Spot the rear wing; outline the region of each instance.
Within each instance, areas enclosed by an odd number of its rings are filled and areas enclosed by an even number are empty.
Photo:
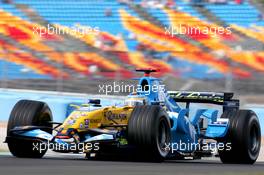
[[[224,92],[204,92],[184,91],[168,91],[168,95],[177,102],[193,103],[207,103],[211,104],[222,105],[224,109],[224,110],[233,108],[238,109],[239,107],[239,100],[235,99],[232,99],[234,95],[234,93]]]

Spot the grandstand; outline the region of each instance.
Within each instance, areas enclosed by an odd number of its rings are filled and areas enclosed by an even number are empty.
[[[36,1],[30,0],[13,0],[8,3],[0,1],[0,55],[1,77],[2,86],[19,88],[23,87],[20,82],[27,82],[31,88],[33,83],[38,82],[42,85],[46,82],[53,82],[57,84],[62,82],[73,89],[71,83],[77,80],[84,81],[98,79],[105,81],[112,79],[124,80],[134,77],[133,69],[137,68],[150,67],[162,70],[156,76],[166,79],[174,80],[178,87],[190,81],[195,83],[195,87],[190,85],[190,89],[204,88],[204,82],[211,84],[208,88],[226,90],[226,81],[232,77],[233,88],[240,87],[236,91],[247,92],[249,88],[256,88],[258,92],[263,92],[264,54],[264,20],[263,13],[257,3],[245,1],[238,5],[234,0],[219,4],[202,1],[198,3],[175,0],[172,4],[168,4],[155,1],[136,0],[132,1],[112,0],[40,0]],[[193,33],[188,32],[168,34],[168,30],[180,26],[187,30],[195,28],[204,29],[210,29],[210,31]],[[84,83],[85,88],[90,83]],[[219,28],[225,30],[215,31]]]

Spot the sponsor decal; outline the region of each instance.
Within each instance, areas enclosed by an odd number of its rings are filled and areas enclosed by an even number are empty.
[[[104,113],[104,117],[109,120],[122,120],[120,121],[125,120],[127,119],[127,114],[121,113],[112,113],[112,111],[108,111]]]
[[[69,120],[68,123],[69,125],[73,125],[76,121],[77,120]]]
[[[172,92],[174,93],[170,93],[170,97],[177,99],[190,99],[197,100],[195,99],[200,100],[211,100],[215,102],[224,102],[224,98],[223,96],[216,93],[209,93],[193,92]]]
[[[90,119],[90,123],[100,123],[101,121],[101,119]]]
[[[83,128],[83,123],[80,123],[80,128]]]
[[[89,127],[90,120],[89,119],[85,119],[84,122],[84,127],[87,128]]]

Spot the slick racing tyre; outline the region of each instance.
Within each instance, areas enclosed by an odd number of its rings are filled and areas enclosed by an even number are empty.
[[[170,144],[170,136],[171,138],[170,129],[170,124],[169,119],[167,114],[160,106],[156,105],[147,105],[145,106],[136,106],[133,110],[130,117],[128,124],[128,143],[136,146],[139,150],[139,154],[141,158],[146,158],[147,160],[160,162],[166,158],[169,152],[166,145]]]
[[[223,141],[225,144],[230,143],[230,149],[219,150],[219,154],[220,158],[223,163],[227,163],[248,164],[253,164],[257,160],[259,153],[261,145],[261,134],[259,122],[257,116],[253,111],[249,110],[235,110],[229,111],[224,112],[221,118],[229,118],[229,125],[228,132],[226,136]]]
[[[52,121],[52,114],[50,109],[46,103],[41,102],[37,101],[25,100],[20,100],[20,101],[16,103],[16,104],[11,112],[8,123],[7,130],[7,141],[9,149],[12,154],[17,157],[22,157],[41,158],[46,153],[47,149],[43,151],[40,152],[39,150],[33,149],[34,145],[38,145],[36,144],[41,142],[40,141],[34,140],[30,140],[17,137],[13,135],[12,134],[11,129],[13,129],[17,126],[40,126],[49,127],[46,129],[42,129],[51,134],[52,134],[52,126],[53,125],[48,122]]]

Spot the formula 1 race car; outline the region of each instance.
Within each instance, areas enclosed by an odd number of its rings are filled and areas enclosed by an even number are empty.
[[[223,163],[232,163],[253,164],[257,159],[259,154],[261,143],[261,136],[260,127],[257,115],[252,110],[243,110],[239,109],[239,100],[232,99],[233,93],[198,92],[174,91],[167,91],[159,79],[149,76],[156,70],[148,69],[136,70],[146,73],[139,80],[136,92],[131,93],[127,97],[122,105],[108,106],[102,106],[99,99],[90,99],[88,103],[79,106],[75,105],[73,110],[63,123],[59,123],[53,122],[51,110],[46,103],[37,101],[25,100],[19,101],[14,107],[10,115],[8,123],[6,142],[11,153],[17,157],[26,157],[41,158],[49,148],[56,152],[71,153],[85,153],[87,158],[94,159],[111,155],[122,155],[128,157],[134,157],[145,160],[156,161],[162,161],[166,159],[182,159],[191,158],[195,159],[207,156],[219,156]],[[201,108],[198,107],[204,104],[208,106]]]

